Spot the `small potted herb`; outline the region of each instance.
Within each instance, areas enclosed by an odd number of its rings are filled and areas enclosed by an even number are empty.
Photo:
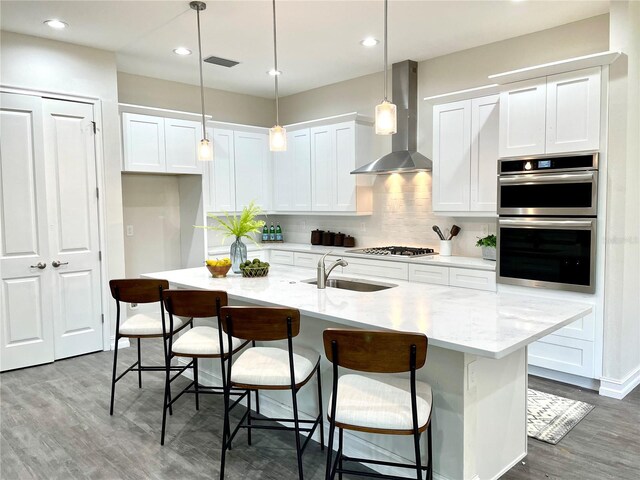
[[[492,234],[478,239],[475,247],[481,247],[482,251],[482,259],[496,261],[496,248],[497,240],[496,235]]]

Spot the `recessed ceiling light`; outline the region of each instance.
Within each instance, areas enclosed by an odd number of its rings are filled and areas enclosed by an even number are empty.
[[[175,49],[174,48],[173,52],[178,55],[183,56],[191,55],[192,53],[192,51],[191,50],[184,47],[179,47]]]
[[[362,45],[366,47],[372,47],[378,44],[379,42],[378,40],[373,37],[367,37],[360,42],[361,44]]]
[[[65,28],[68,27],[68,24],[60,20],[56,19],[49,19],[51,20],[47,20],[43,23],[50,27],[54,29],[60,30]]]
[[[272,68],[272,69],[267,72],[269,75],[274,76],[281,75],[282,73],[282,71],[278,70],[276,70]]]

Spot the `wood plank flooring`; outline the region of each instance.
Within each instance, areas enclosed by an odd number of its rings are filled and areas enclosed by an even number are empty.
[[[165,447],[159,445],[163,378],[161,373],[147,373],[143,378],[143,388],[138,390],[136,374],[130,374],[118,383],[114,417],[108,415],[112,352],[100,352],[47,365],[1,374],[0,379],[0,477],[4,480],[51,479],[217,479],[220,453],[219,439],[222,427],[221,396],[201,396],[201,409],[196,413],[192,396],[179,401],[168,421],[167,440]],[[640,475],[640,387],[622,401],[599,397],[596,393],[532,377],[529,384],[534,388],[596,404],[596,408],[555,447],[530,439],[528,457],[502,478],[509,480],[541,479],[564,480],[639,479]],[[226,477],[230,480],[282,480],[298,478],[291,434],[286,432],[254,432],[253,447],[247,447],[241,432],[229,457]],[[320,480],[324,475],[325,456],[317,444],[310,444],[304,456],[305,479]],[[160,363],[161,349],[150,341],[143,341],[143,364]],[[121,349],[119,365],[123,369],[135,360],[135,348]]]

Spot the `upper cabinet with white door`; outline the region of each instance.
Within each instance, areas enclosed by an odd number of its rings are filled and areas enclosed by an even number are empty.
[[[129,172],[194,174],[202,174],[202,162],[198,161],[197,149],[201,136],[201,126],[199,122],[125,112],[122,115],[124,171]]]
[[[475,216],[496,214],[499,95],[493,95],[484,97],[434,106],[433,115],[433,174],[432,178],[433,192],[432,204],[434,212],[444,214],[462,214]]]
[[[600,145],[600,113],[601,67],[589,68],[505,85],[505,89],[500,95],[500,118],[499,151],[500,157],[511,157],[593,150],[597,150]]]
[[[308,127],[300,129],[287,131],[287,150],[283,152],[274,152],[272,163],[273,168],[272,181],[273,201],[272,206],[273,210],[281,212],[292,211],[311,211],[311,160],[310,131]]]
[[[310,128],[311,193],[311,211],[318,212],[371,213],[371,179],[361,175],[352,175],[351,172],[358,167],[373,160],[371,149],[373,133],[372,123],[353,115],[349,115],[352,119],[336,123],[321,124]]]

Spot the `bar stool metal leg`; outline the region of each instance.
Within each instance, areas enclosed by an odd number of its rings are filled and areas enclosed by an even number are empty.
[[[338,465],[339,471],[338,476],[339,480],[342,480],[343,458],[343,429],[339,427],[339,436],[338,457]]]
[[[252,442],[252,436],[251,438],[252,428],[251,429],[252,422],[251,398],[251,394],[250,391],[247,397],[247,410],[248,408],[247,425],[248,425],[247,430],[248,435],[247,436],[248,445],[251,446]]]
[[[138,378],[139,388],[142,388],[142,375],[141,354],[141,340],[139,337],[137,340],[137,348],[138,368]]]
[[[433,480],[433,472],[432,439],[432,430],[431,419],[429,425],[427,429],[428,447],[428,463],[427,480]]]
[[[297,402],[297,389],[294,387],[292,390],[292,401],[293,405],[294,425],[294,429],[296,444],[296,448],[298,468],[299,480],[303,480],[304,476],[303,476],[302,453],[300,438],[300,430],[298,409]],[[293,375],[292,378],[296,378]]]
[[[320,445],[321,451],[324,451],[324,425],[323,412],[322,389],[322,384],[321,379],[320,366],[318,366],[317,373],[318,400],[319,410],[319,416],[321,419],[319,426],[320,432]]]
[[[195,398],[195,402],[196,410],[199,410],[199,392],[198,388],[199,388],[198,358],[193,357],[193,370],[194,382]]]
[[[116,381],[116,377],[117,359],[118,351],[119,337],[116,332],[115,339],[114,357],[113,364],[113,369],[111,389],[110,410],[110,415],[113,416],[114,404],[115,389]]]

